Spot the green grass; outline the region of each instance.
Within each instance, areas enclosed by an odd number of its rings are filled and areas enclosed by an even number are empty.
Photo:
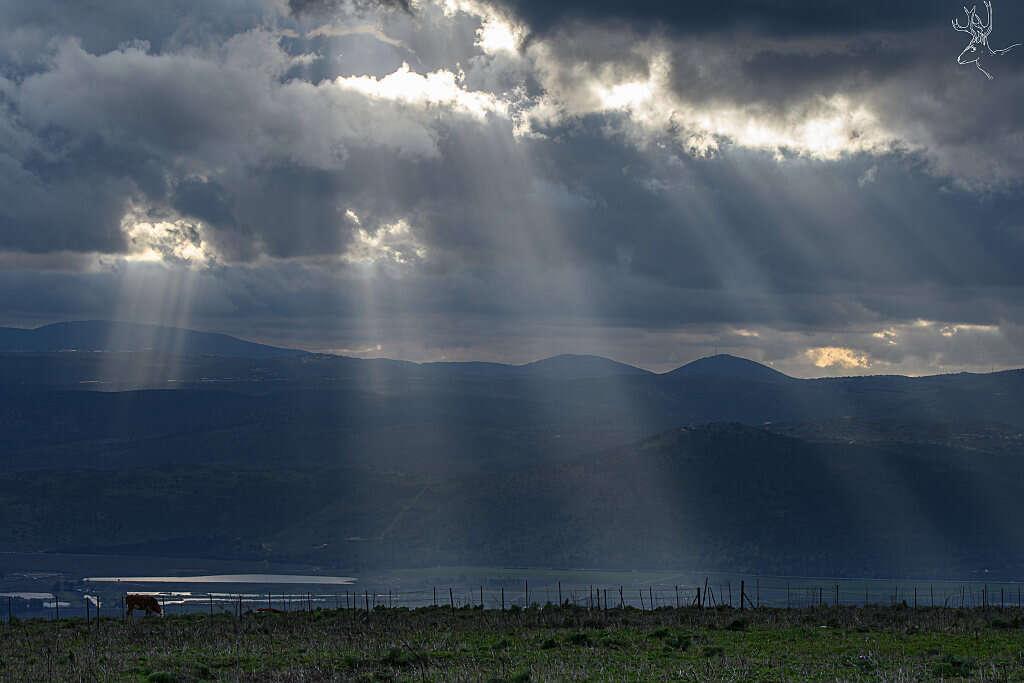
[[[142,619],[128,625],[112,619],[88,626],[80,620],[30,621],[0,627],[0,681],[128,681],[279,680],[448,680],[485,681],[594,680],[619,681],[664,680],[754,681],[815,680],[1024,680],[1024,614],[1017,610],[967,610],[884,608],[827,608],[800,610],[663,609],[646,613],[633,609],[602,611],[551,607],[504,612],[445,608],[376,610],[371,613],[330,610],[302,613],[210,617],[197,615]]]

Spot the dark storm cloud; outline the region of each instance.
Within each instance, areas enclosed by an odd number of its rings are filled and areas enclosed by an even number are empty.
[[[0,315],[11,321],[120,316],[126,311],[157,311],[173,291],[200,326],[315,348],[383,347],[389,354],[420,358],[456,355],[527,360],[523,355],[588,349],[662,368],[714,342],[779,360],[800,358],[808,347],[854,347],[882,362],[918,367],[937,353],[969,366],[971,344],[1006,359],[1021,347],[1024,244],[1024,157],[1018,113],[1024,97],[1024,60],[1000,59],[995,84],[953,61],[964,40],[948,26],[954,9],[938,3],[730,2],[704,6],[654,3],[505,3],[505,14],[469,1],[452,14],[433,4],[306,1],[219,0],[205,4],[166,2],[147,14],[131,3],[107,3],[97,15],[44,2],[0,7],[0,254]],[[1016,7],[996,5],[996,37],[1024,36]],[[501,33],[525,21],[526,41]],[[486,26],[498,21],[495,46],[486,47]],[[687,151],[703,135],[709,158]]]
[[[559,3],[544,0],[502,0],[501,4],[528,22],[536,31],[545,32],[571,21],[632,23],[638,26],[659,26],[683,34],[708,34],[753,31],[788,37],[807,35],[916,30],[939,22],[947,27],[952,14],[960,11],[958,4],[935,0],[864,0],[857,2],[846,0],[726,0],[710,3],[688,2],[665,2],[659,0],[565,0]],[[998,8],[1001,20],[1018,21],[1023,13],[1015,4],[1005,3]]]
[[[352,7],[359,11],[367,12],[381,8],[392,8],[409,12],[413,11],[409,0],[288,0],[288,6],[293,14],[329,14],[347,6]]]
[[[107,52],[132,41],[146,41],[155,52],[188,45],[215,43],[223,38],[258,26],[275,15],[278,0],[164,0],[152,3],[140,3],[133,0],[105,0],[101,2],[65,2],[58,0],[35,0],[31,2],[3,0],[0,5],[0,51],[7,59],[6,70],[40,67],[50,48],[49,41],[56,37],[74,36],[81,40],[83,47],[92,52]]]

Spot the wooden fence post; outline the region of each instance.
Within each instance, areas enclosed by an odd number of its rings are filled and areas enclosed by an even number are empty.
[[[746,598],[745,593],[745,581],[741,579],[740,588],[740,605],[739,607],[740,611],[743,611],[745,607],[745,602]]]

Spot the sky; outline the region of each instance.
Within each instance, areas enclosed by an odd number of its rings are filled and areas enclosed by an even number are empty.
[[[979,68],[956,61],[972,37],[951,24],[969,20],[958,2],[726,0],[705,5],[634,0],[231,0],[71,3],[64,0],[0,1],[0,324],[28,327],[60,320],[111,319],[185,326],[318,351],[418,360],[493,360],[519,363],[561,353],[593,353],[660,371],[715,352],[746,356],[798,376],[979,371],[1024,366],[1024,116],[1024,47],[983,58]],[[996,0],[989,43],[996,50],[1024,40],[1024,5]]]

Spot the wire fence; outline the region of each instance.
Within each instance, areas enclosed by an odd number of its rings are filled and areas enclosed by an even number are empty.
[[[897,606],[911,608],[979,608],[1024,609],[1024,586],[1019,582],[992,583],[937,581],[830,580],[775,577],[756,577],[714,581],[709,577],[698,583],[676,584],[587,584],[558,582],[534,586],[528,580],[503,582],[499,585],[451,585],[409,588],[352,587],[330,592],[275,591],[215,592],[131,590],[121,593],[67,595],[25,598],[15,594],[0,594],[0,610],[7,607],[3,619],[31,618],[42,619],[81,618],[92,620],[127,617],[126,596],[151,596],[160,606],[162,614],[199,614],[243,616],[247,614],[325,610],[371,610],[428,608],[510,610],[561,606],[594,610],[637,609],[646,611],[670,608],[721,608],[744,609],[773,608],[803,609],[842,606]]]

